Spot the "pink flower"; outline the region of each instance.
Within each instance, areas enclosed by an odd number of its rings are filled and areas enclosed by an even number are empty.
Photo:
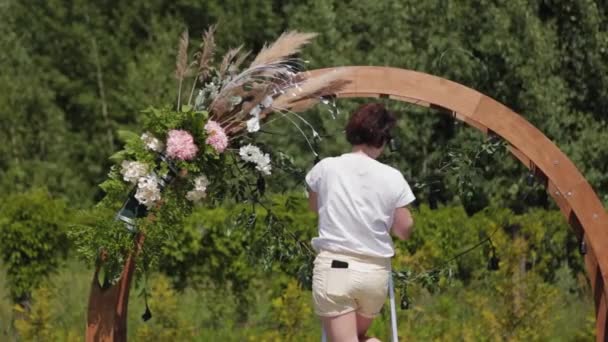
[[[168,132],[167,145],[166,151],[168,156],[175,159],[185,160],[189,160],[193,159],[198,151],[198,147],[194,144],[194,140],[191,134],[184,130],[172,130]]]
[[[228,145],[228,138],[224,130],[218,122],[210,120],[207,123],[204,128],[208,134],[208,138],[206,139],[206,143],[213,147],[217,152],[221,153],[225,150]]]

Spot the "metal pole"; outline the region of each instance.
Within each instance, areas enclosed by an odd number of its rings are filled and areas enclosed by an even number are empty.
[[[397,321],[396,308],[394,290],[393,279],[392,274],[392,270],[390,271],[389,282],[389,295],[391,314],[392,341],[394,342],[398,342]]]
[[[327,336],[323,323],[322,326],[322,337],[321,341],[323,342],[327,342]]]

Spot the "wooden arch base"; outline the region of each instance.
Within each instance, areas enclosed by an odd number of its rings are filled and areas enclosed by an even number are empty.
[[[308,78],[340,70],[342,78],[352,81],[344,89],[337,93],[336,97],[383,97],[442,110],[485,133],[499,136],[508,142],[510,152],[540,178],[545,184],[548,192],[555,200],[577,236],[587,244],[585,263],[594,294],[596,314],[596,341],[608,341],[606,330],[608,308],[607,304],[608,292],[605,284],[608,279],[608,215],[592,188],[570,160],[542,133],[518,114],[494,100],[474,90],[454,82],[434,76],[409,70],[385,67],[354,66],[314,70],[306,74]],[[120,282],[106,290],[100,288],[95,274],[89,301],[86,341],[126,341],[126,318],[130,285],[133,274],[135,257],[139,247],[127,258]],[[144,239],[141,235],[135,245],[140,246]]]
[[[101,341],[105,342],[116,341],[127,341],[127,313],[131,282],[135,271],[135,261],[143,245],[145,239],[145,235],[138,233],[135,238],[133,251],[128,256],[120,276],[120,280],[116,284],[103,288],[99,281],[98,277],[100,269],[97,267],[94,274],[91,286],[87,315],[86,342]]]

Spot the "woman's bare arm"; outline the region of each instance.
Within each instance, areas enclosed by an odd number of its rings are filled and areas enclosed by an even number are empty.
[[[413,226],[413,218],[410,211],[405,207],[400,207],[395,209],[394,218],[392,229],[392,233],[396,236],[401,240],[405,240],[409,238],[411,234]]]
[[[309,208],[311,211],[318,212],[317,195],[317,193],[310,190],[308,192],[309,196],[308,197]]]

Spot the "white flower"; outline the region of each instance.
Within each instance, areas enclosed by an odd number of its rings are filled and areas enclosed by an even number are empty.
[[[259,119],[258,117],[254,117],[246,121],[247,127],[247,131],[251,133],[259,131],[260,128]]]
[[[206,193],[204,192],[199,191],[195,190],[190,190],[192,191],[187,192],[186,197],[189,201],[196,202],[201,200],[201,199],[206,197]]]
[[[247,131],[251,133],[251,132],[255,132],[259,131],[260,127],[259,121],[260,121],[261,108],[258,104],[250,111],[250,115],[253,117],[246,122],[247,126]]]
[[[207,177],[204,175],[202,175],[194,179],[195,187],[195,189],[203,191],[205,191],[208,185],[209,185],[209,181]]]
[[[128,161],[126,160],[121,163],[121,174],[123,175],[123,179],[128,182],[132,183],[136,183],[140,177],[142,177],[146,175],[148,171],[147,165],[143,163],[134,161]]]
[[[255,118],[259,118],[260,112],[261,114],[261,110],[260,106],[256,106],[250,111],[250,115],[254,117]]]
[[[219,89],[217,85],[216,86],[213,82],[209,82],[211,83],[206,84],[205,89],[209,94],[209,98],[212,99],[213,99],[218,95]]]
[[[135,196],[139,203],[144,204],[147,208],[151,208],[155,203],[161,199],[160,193],[160,189],[158,185],[159,179],[155,174],[149,174],[145,176],[138,179],[138,187]]]
[[[164,150],[164,146],[162,142],[151,134],[147,132],[142,134],[141,139],[143,141],[147,148],[153,151],[157,152],[161,152]]]
[[[271,96],[267,96],[262,100],[261,105],[264,108],[269,108],[271,107],[273,102],[273,98]]]
[[[202,175],[194,179],[195,186],[194,184],[194,189],[190,191],[186,194],[186,198],[189,200],[194,202],[206,197],[206,191],[208,184],[209,186],[209,181],[207,177],[204,175]]]
[[[247,162],[254,162],[255,164],[256,157],[261,154],[261,150],[256,146],[249,144],[248,145],[242,146],[239,150],[239,154],[241,158],[242,159]]]
[[[271,171],[270,158],[268,154],[260,154],[256,159],[256,169],[260,171],[264,174],[266,175],[270,175]]]
[[[239,155],[244,161],[249,162],[256,164],[256,169],[266,175],[270,175],[271,173],[270,157],[268,153],[265,154],[256,146],[250,144],[241,147],[239,151]]]

